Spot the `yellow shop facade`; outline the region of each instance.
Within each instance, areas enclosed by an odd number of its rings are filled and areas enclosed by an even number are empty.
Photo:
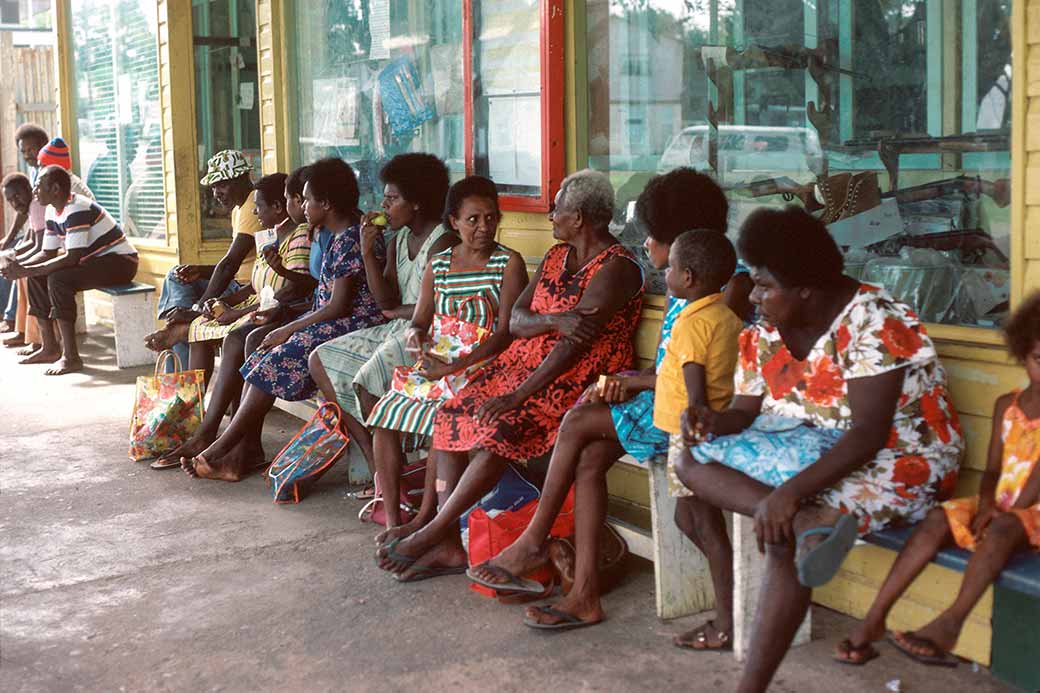
[[[254,0],[57,0],[61,131],[72,147],[81,173],[129,230],[143,257],[140,280],[157,284],[174,263],[216,262],[228,246],[229,224],[198,183],[206,158],[222,148],[240,148],[253,158],[257,175],[289,170],[322,156],[340,156],[352,164],[361,182],[363,209],[375,208],[381,198],[378,168],[397,152],[429,151],[445,159],[454,179],[475,172],[493,178],[502,192],[501,242],[522,252],[532,269],[553,241],[546,213],[563,176],[587,166],[609,173],[619,199],[613,227],[625,243],[637,247],[643,240],[631,204],[650,177],[681,165],[711,172],[730,193],[732,231],[756,205],[802,204],[820,212],[843,248],[849,273],[890,289],[925,316],[942,356],[970,446],[957,489],[964,494],[978,487],[996,395],[1023,384],[1025,373],[1006,355],[997,325],[1040,280],[1040,0]],[[865,545],[856,549],[839,578],[815,595],[819,604],[862,616],[894,553]],[[893,628],[917,624],[951,599],[959,574],[933,565],[893,616]],[[637,514],[647,501],[645,472],[619,467],[610,478],[619,511]],[[977,609],[957,652],[989,664],[991,595]],[[663,302],[661,277],[652,275],[638,339],[641,358],[652,359]]]

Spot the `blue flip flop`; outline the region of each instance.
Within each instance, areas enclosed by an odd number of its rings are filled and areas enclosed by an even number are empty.
[[[797,561],[797,572],[799,581],[804,587],[814,588],[822,586],[831,580],[840,568],[842,563],[854,544],[858,534],[858,520],[853,514],[844,514],[833,527],[820,527],[809,529],[798,536],[797,542],[799,547],[806,537],[819,534],[828,536]]]

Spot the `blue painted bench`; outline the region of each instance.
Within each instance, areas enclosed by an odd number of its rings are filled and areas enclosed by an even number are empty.
[[[991,670],[994,676],[1029,691],[1040,690],[1040,551],[1023,551],[1012,558],[994,585],[994,597],[992,623],[992,655]],[[885,530],[863,537],[869,543],[898,552],[902,549],[913,531],[912,527]],[[971,553],[958,548],[950,548],[940,552],[933,561],[938,565],[964,573]]]
[[[128,284],[102,288],[96,290],[111,297],[116,353],[116,363],[119,368],[127,368],[144,365],[154,362],[155,355],[144,346],[144,337],[155,329],[155,312],[152,299],[155,291],[155,286],[138,282],[132,282]]]

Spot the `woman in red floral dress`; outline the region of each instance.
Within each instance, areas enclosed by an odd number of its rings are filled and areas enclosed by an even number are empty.
[[[435,463],[440,511],[428,525],[408,535],[415,527],[394,528],[380,537],[386,543],[376,552],[381,566],[407,581],[465,570],[466,554],[459,539],[458,518],[494,486],[510,461],[522,462],[552,449],[562,417],[598,375],[630,368],[634,358],[633,337],[643,294],[643,276],[636,259],[609,233],[608,225],[613,213],[613,190],[606,176],[592,171],[582,171],[565,179],[549,217],[558,244],[548,251],[535,277],[514,306],[509,328],[515,339],[509,348],[472,379],[471,383],[437,412],[431,461]]]

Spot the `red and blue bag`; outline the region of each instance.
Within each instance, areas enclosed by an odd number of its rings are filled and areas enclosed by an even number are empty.
[[[269,467],[267,474],[271,485],[273,500],[279,504],[300,502],[302,483],[315,481],[331,467],[347,449],[349,438],[342,424],[342,414],[337,403],[325,402],[319,406],[310,419],[279,453]]]

